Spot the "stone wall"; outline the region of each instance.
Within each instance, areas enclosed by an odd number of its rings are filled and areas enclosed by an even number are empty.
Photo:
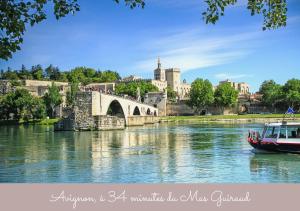
[[[167,110],[166,112],[167,116],[181,116],[198,115],[196,114],[195,113],[195,109],[192,108],[186,104],[186,101],[180,101],[177,103],[168,103],[167,106]],[[202,109],[204,111],[203,114],[209,114],[218,115],[222,114],[222,112],[220,108],[213,106],[211,106],[206,109]],[[235,107],[225,109],[223,114],[225,115],[236,114],[238,113],[238,107],[235,106]],[[200,111],[201,114],[201,109]]]
[[[151,124],[158,123],[159,121],[159,117],[153,116],[130,116],[132,117],[128,117],[128,126],[142,126],[146,124]]]
[[[120,118],[115,116],[95,116],[94,118],[95,124],[95,128],[98,130],[117,130],[124,129],[125,127],[125,122],[124,118]]]
[[[32,80],[24,80],[24,85],[27,86],[36,86],[34,87],[41,86],[50,86],[52,85],[52,81],[48,81]],[[66,82],[59,82],[56,81],[53,83],[57,86],[68,86],[68,83]]]
[[[11,91],[13,90],[13,88],[11,84],[8,80],[0,80],[0,95],[2,95],[6,94]]]
[[[166,115],[168,116],[172,116],[187,115],[194,115],[194,109],[193,109],[186,104],[185,101],[180,101],[177,103],[167,103]]]
[[[165,92],[150,92],[145,94],[144,103],[155,107],[158,108],[158,116],[166,116],[167,102],[167,93]]]

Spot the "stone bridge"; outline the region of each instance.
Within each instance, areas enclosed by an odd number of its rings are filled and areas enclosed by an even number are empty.
[[[126,125],[130,125],[130,121],[135,117],[154,117],[158,115],[158,109],[152,106],[123,97],[112,95],[102,93],[95,91],[91,92],[81,92],[77,93],[76,99],[76,103],[79,110],[84,110],[88,107],[89,116],[115,116],[126,119],[125,120]]]

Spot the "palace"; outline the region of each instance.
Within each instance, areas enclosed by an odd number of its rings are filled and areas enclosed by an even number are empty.
[[[161,65],[160,58],[158,58],[158,65],[156,69],[154,71],[154,80],[152,80],[152,84],[156,85],[162,92],[165,88],[169,87],[178,94],[179,98],[179,99],[183,99],[187,98],[191,88],[191,85],[186,83],[186,80],[183,80],[183,82],[181,82],[181,73],[179,68],[173,68],[163,69]]]
[[[131,75],[122,79],[122,82],[128,83],[132,81],[146,81],[152,84],[158,88],[160,92],[164,92],[165,91],[167,87],[169,87],[174,91],[177,93],[178,97],[179,100],[183,100],[188,98],[191,87],[191,85],[187,83],[185,79],[181,82],[181,73],[179,68],[173,68],[163,69],[160,60],[160,58],[158,58],[158,62],[157,67],[154,71],[154,79],[142,79],[141,77],[137,76]]]

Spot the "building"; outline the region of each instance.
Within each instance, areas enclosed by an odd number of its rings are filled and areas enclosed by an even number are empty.
[[[158,58],[158,65],[156,69],[154,71],[154,79],[151,83],[157,86],[160,90],[161,91],[169,86],[170,88],[178,94],[180,100],[181,99],[187,98],[191,88],[191,85],[186,83],[185,79],[182,84],[181,79],[181,73],[179,68],[173,68],[163,69],[160,60],[160,58]],[[161,86],[158,86],[156,85],[160,85]]]
[[[133,75],[130,75],[130,76],[123,78],[122,81],[125,82],[138,81],[142,79],[141,77]]]
[[[161,116],[166,116],[167,102],[167,92],[165,91],[163,92],[150,92],[145,94],[144,103],[150,105],[155,106],[153,107],[158,108],[158,115]]]
[[[229,83],[233,88],[239,92],[239,95],[249,95],[250,93],[250,88],[248,84],[244,82],[233,82],[228,79],[224,81],[220,81],[219,84],[220,85],[225,83]]]
[[[150,83],[155,86],[159,89],[159,91],[163,92],[167,87],[167,82],[166,81],[154,80],[149,80]]]
[[[102,93],[113,94],[115,91],[115,83],[111,82],[107,82],[109,83],[92,83],[85,86],[80,86],[80,90],[85,91],[98,91]]]

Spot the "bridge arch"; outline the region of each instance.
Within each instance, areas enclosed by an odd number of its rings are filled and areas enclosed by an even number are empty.
[[[124,110],[122,106],[118,100],[112,100],[108,107],[107,112],[106,110],[106,115],[115,116],[122,118],[125,118],[125,114]]]
[[[140,110],[138,106],[135,106],[133,113],[134,116],[141,116],[141,114]]]
[[[147,115],[151,115],[151,113],[150,108],[148,108],[146,113]]]

